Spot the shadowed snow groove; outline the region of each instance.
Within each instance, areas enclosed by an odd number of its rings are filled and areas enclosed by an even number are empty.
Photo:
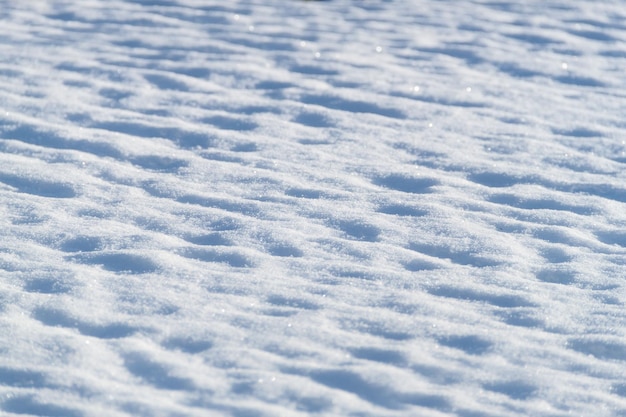
[[[324,371],[315,371],[311,376],[314,381],[332,388],[337,389],[351,393],[364,400],[378,406],[386,408],[395,409],[402,407],[403,404],[417,405],[422,407],[439,409],[444,411],[449,408],[449,402],[444,396],[413,393],[414,394],[395,392],[383,385],[372,383],[363,379],[358,375],[349,371],[339,370],[326,370]]]
[[[406,117],[404,113],[397,109],[383,107],[370,102],[350,100],[337,97],[309,95],[301,97],[301,100],[306,103],[317,105],[332,109],[355,113],[370,113],[387,117],[400,119]]]
[[[431,192],[431,187],[437,185],[437,181],[430,178],[417,178],[396,174],[392,174],[390,175],[382,176],[375,178],[373,182],[377,185],[394,190],[410,193],[420,194]]]
[[[139,353],[134,353],[125,355],[124,364],[127,370],[144,381],[160,389],[171,390],[186,390],[193,389],[193,383],[189,380],[172,375],[168,369],[163,365],[148,359]]]
[[[52,182],[42,179],[29,178],[16,175],[0,173],[0,182],[10,186],[23,193],[30,194],[42,197],[57,198],[71,198],[77,196],[74,190],[71,186],[62,183]]]
[[[3,401],[0,404],[3,410],[9,413],[14,413],[18,415],[31,415],[55,417],[78,417],[83,415],[82,411],[53,404],[40,402],[32,395],[17,395]]]
[[[62,309],[39,308],[34,313],[34,318],[49,326],[54,326],[77,329],[81,334],[102,339],[114,339],[126,337],[138,331],[138,329],[122,323],[114,323],[106,325],[100,325],[84,323],[66,314]]]
[[[480,355],[489,351],[492,345],[492,343],[480,337],[471,335],[469,336],[448,336],[439,340],[439,344],[461,350],[471,355]]]
[[[142,274],[158,271],[158,265],[151,259],[145,256],[122,252],[96,252],[88,254],[79,254],[70,256],[67,258],[82,263],[102,266],[106,270],[119,273]]]

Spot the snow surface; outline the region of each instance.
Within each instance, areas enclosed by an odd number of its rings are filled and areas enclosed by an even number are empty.
[[[364,0],[303,1],[293,0],[89,0],[0,1],[0,410],[3,416],[546,416],[626,416],[626,142],[626,12],[623,1],[545,0],[520,1]]]

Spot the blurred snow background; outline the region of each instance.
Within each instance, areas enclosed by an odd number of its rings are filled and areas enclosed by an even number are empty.
[[[462,416],[626,416],[624,313],[626,248],[625,118],[626,13],[621,2],[539,1],[334,0],[325,2],[266,0],[50,1],[0,2],[0,410],[7,416]]]

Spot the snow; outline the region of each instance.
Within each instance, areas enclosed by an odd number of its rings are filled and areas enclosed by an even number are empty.
[[[515,416],[626,416],[625,268],[626,262],[625,102],[626,16],[621,2],[550,1],[270,0],[51,1],[3,2],[0,14],[0,409],[5,416]]]

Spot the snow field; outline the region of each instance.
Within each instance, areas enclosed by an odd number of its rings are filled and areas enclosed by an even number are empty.
[[[626,409],[623,264],[626,253],[623,118],[624,14],[619,3],[545,2],[332,1],[318,2],[164,0],[135,2],[90,0],[8,3],[1,8],[0,118],[0,408],[7,416],[332,416],[507,416],[623,415]]]

